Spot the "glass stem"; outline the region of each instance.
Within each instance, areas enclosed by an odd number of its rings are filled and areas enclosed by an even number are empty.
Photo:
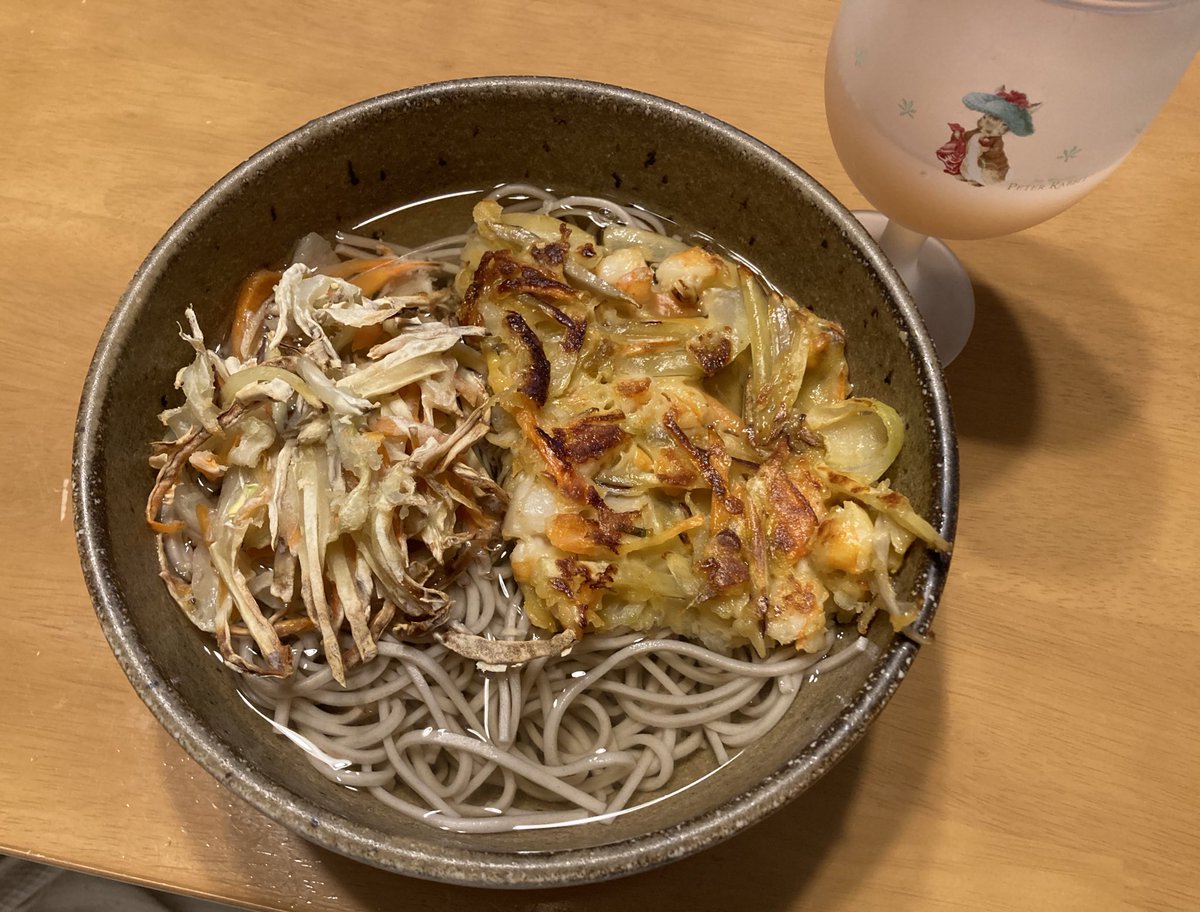
[[[916,283],[919,252],[927,240],[927,236],[913,231],[889,219],[883,232],[879,239],[880,246],[891,261],[910,290],[914,291]]]

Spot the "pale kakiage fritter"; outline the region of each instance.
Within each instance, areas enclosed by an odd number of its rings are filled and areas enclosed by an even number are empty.
[[[761,655],[777,643],[819,649],[832,616],[866,626],[879,609],[900,629],[912,621],[914,607],[896,598],[890,578],[915,538],[942,550],[949,546],[882,477],[903,444],[903,423],[892,408],[876,400],[850,396],[842,328],[764,287],[753,273],[717,253],[648,231],[613,224],[597,236],[544,214],[504,212],[496,201],[478,203],[456,288],[462,296],[458,322],[483,326],[488,385],[497,402],[490,439],[504,455],[503,486],[510,498],[502,535],[513,543],[511,562],[531,622],[546,630],[670,629],[721,650],[748,643]]]

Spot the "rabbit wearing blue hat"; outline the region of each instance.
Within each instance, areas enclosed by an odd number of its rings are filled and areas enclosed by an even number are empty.
[[[949,123],[951,137],[936,153],[946,173],[975,186],[985,186],[1005,181],[1009,168],[1004,148],[1003,135],[1010,132],[1016,136],[1028,136],[1034,132],[1032,115],[1042,103],[1031,103],[1024,93],[1008,90],[1002,86],[993,93],[973,92],[964,96],[963,102],[966,107],[981,114],[975,129],[967,131],[958,123]]]

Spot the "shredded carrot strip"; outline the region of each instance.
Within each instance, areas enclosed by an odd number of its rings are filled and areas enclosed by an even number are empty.
[[[234,319],[229,338],[231,351],[239,358],[245,359],[250,354],[243,349],[247,341],[246,334],[252,318],[270,295],[281,277],[281,273],[269,270],[258,270],[250,275],[241,285],[235,307]]]
[[[420,268],[437,266],[430,261],[402,260],[395,257],[383,257],[381,258],[357,258],[319,269],[320,274],[345,279],[358,286],[367,297],[374,295],[390,281],[401,276]]]
[[[384,437],[408,437],[408,432],[406,428],[394,419],[388,416],[377,416],[372,418],[368,422],[368,428],[370,432],[377,433]]]
[[[189,457],[188,462],[191,467],[211,480],[215,481],[221,478],[227,468],[222,459],[212,452],[200,450],[194,453]]]
[[[381,258],[358,258],[349,260],[319,269],[319,273],[327,276],[346,279],[364,272],[396,262],[396,257],[385,257]]]
[[[436,265],[426,261],[394,261],[387,265],[380,265],[354,277],[349,280],[361,289],[366,297],[371,297],[379,292],[388,282],[419,269]]]
[[[147,519],[148,525],[155,531],[162,534],[170,534],[181,531],[185,528],[185,524],[181,521],[162,522],[156,519]]]
[[[384,333],[382,325],[377,324],[359,327],[354,333],[351,340],[351,350],[358,351],[369,349],[382,340]]]
[[[197,505],[197,518],[200,531],[203,538],[206,542],[211,542],[210,533],[210,510],[206,504],[201,503]]]
[[[315,629],[315,625],[308,617],[292,617],[271,621],[272,625],[277,635],[281,637],[301,634]],[[250,635],[249,629],[244,624],[232,624],[229,632],[239,636],[246,636]]]
[[[554,547],[571,554],[586,557],[601,557],[613,553],[607,547],[594,541],[590,536],[597,526],[578,514],[565,512],[553,515],[547,526],[547,538]]]
[[[657,534],[624,543],[619,547],[619,553],[623,554],[660,546],[676,538],[681,534],[704,525],[706,521],[702,514],[696,514],[681,521]]]

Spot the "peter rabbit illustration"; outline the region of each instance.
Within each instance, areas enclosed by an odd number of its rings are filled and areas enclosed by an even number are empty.
[[[1004,135],[1010,132],[1018,137],[1033,134],[1032,113],[1041,107],[1041,103],[1030,103],[1025,93],[1007,90],[1002,86],[994,93],[970,93],[963,97],[964,106],[981,113],[975,129],[965,130],[959,123],[949,123],[951,137],[936,153],[946,173],[975,186],[985,186],[1005,181],[1009,170],[1009,164],[1004,148]]]

